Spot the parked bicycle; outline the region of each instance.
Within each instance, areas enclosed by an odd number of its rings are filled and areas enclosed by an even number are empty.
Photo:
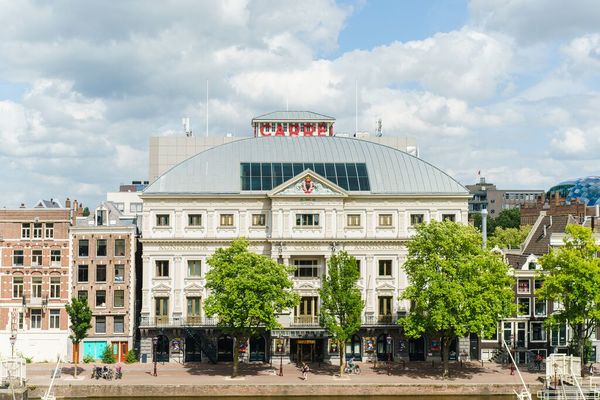
[[[119,365],[117,365],[115,369],[115,380],[118,379],[122,379],[123,372],[122,371],[122,367]]]
[[[95,365],[94,366],[92,370],[92,374],[91,378],[94,379],[100,379],[102,376],[102,367],[99,367]]]
[[[355,365],[354,360],[353,358],[349,358],[347,362],[345,369],[344,367],[344,372],[347,374],[357,374],[357,375],[361,373],[360,367],[356,364]]]

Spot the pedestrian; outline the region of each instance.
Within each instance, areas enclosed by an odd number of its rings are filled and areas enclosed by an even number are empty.
[[[541,364],[543,360],[543,355],[542,357],[541,353],[537,353],[535,357],[535,364],[537,371],[541,371]]]
[[[301,371],[302,371],[302,374],[303,380],[307,380],[308,377],[309,367],[306,363],[303,363]]]

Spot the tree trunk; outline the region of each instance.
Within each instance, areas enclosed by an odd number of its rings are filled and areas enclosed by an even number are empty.
[[[580,373],[582,378],[584,377],[585,365],[585,359],[584,361],[585,355],[585,346],[584,329],[583,325],[578,325],[577,329],[578,341],[578,354],[581,359],[581,369]]]
[[[448,378],[449,372],[449,351],[450,337],[448,336],[442,336],[442,355],[443,375],[443,379]]]
[[[339,365],[340,371],[340,376],[341,378],[344,374],[345,351],[345,344],[344,342],[342,346],[342,340],[338,341],[338,349],[340,357],[340,361]]]
[[[74,347],[75,351],[74,364],[74,378],[77,378],[78,372],[78,368],[79,350],[79,343],[76,343]]]
[[[232,378],[234,378],[238,376],[239,356],[239,351],[238,338],[235,336],[233,336],[233,361]]]

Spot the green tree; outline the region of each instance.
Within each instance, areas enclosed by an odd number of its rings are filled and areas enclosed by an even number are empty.
[[[359,329],[361,325],[361,316],[364,305],[357,284],[360,277],[360,273],[356,259],[344,251],[332,255],[328,263],[328,274],[322,282],[322,287],[319,291],[321,300],[320,323],[329,333],[332,339],[337,341],[340,358],[340,377],[344,372],[345,344]]]
[[[208,316],[218,315],[218,325],[224,332],[232,336],[234,349],[234,359],[232,373],[233,378],[238,375],[239,343],[244,343],[251,337],[280,326],[277,320],[277,314],[298,304],[299,300],[298,295],[292,292],[293,285],[289,276],[291,269],[267,257],[248,251],[248,241],[242,238],[233,241],[230,247],[218,249],[207,262],[212,267],[206,275],[206,286],[211,291],[205,302],[205,311]]]
[[[89,216],[90,214],[89,208],[87,207],[85,207],[83,211],[83,214],[81,214],[85,217]]]
[[[456,337],[462,337],[469,333],[474,333],[487,336],[493,334],[497,327],[498,320],[511,315],[515,309],[513,287],[514,281],[509,275],[509,266],[502,261],[501,257],[483,249],[480,234],[474,227],[449,221],[439,222],[433,221],[417,227],[415,236],[408,242],[408,255],[404,267],[410,283],[400,298],[411,301],[411,309],[406,318],[399,321],[409,337],[419,337],[424,334],[440,337],[442,344],[443,377],[448,377],[448,360],[450,341]]]
[[[114,364],[116,361],[116,359],[111,345],[110,344],[105,347],[101,357],[103,363],[110,364]]]
[[[82,299],[72,298],[71,302],[66,304],[65,307],[71,323],[70,327],[71,333],[69,337],[74,345],[77,356],[74,358],[75,362],[74,375],[76,378],[78,370],[79,346],[80,342],[87,337],[87,333],[91,326],[92,312],[87,303],[87,299],[83,298]]]
[[[489,237],[487,244],[489,248],[499,247],[501,249],[518,249],[525,240],[531,229],[531,225],[526,225],[519,228],[509,228],[497,227],[495,230],[493,235]]]
[[[600,320],[600,258],[596,257],[600,251],[600,247],[594,239],[591,229],[578,225],[567,225],[564,245],[557,249],[551,248],[549,253],[540,258],[544,282],[541,288],[536,291],[536,295],[543,299],[562,303],[562,309],[556,311],[548,317],[546,321],[548,326],[555,326],[559,324],[568,324],[574,333],[573,342],[576,351],[576,355],[584,357],[584,350],[585,344],[596,330]]]
[[[500,212],[496,218],[490,218],[494,221],[493,224],[494,229],[490,232],[496,231],[494,230],[499,227],[504,228],[520,228],[520,208],[511,208],[509,209],[505,209]]]

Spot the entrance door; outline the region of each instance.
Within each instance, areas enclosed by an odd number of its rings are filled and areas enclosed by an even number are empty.
[[[128,342],[120,342],[120,355],[121,353],[120,361],[122,362],[126,362],[127,358],[128,348]]]
[[[470,337],[470,352],[469,357],[470,355],[470,360],[479,360],[480,356],[479,355],[479,339],[477,334],[471,332]]]
[[[224,335],[218,338],[217,345],[217,360],[227,362],[233,361],[233,338],[226,335]]]
[[[194,334],[195,335],[190,335],[186,336],[185,343],[185,362],[201,362],[201,346],[200,337]]]
[[[409,361],[425,361],[425,349],[424,351],[425,342],[423,336],[417,339],[413,339],[409,340]]]
[[[362,353],[361,355],[362,347],[361,338],[357,335],[353,335],[350,341],[346,343],[346,359],[353,358],[357,361],[362,361]]]
[[[169,360],[169,339],[167,336],[163,335],[159,335],[158,337],[158,341],[156,347],[156,353],[157,361],[160,362],[168,362]]]
[[[128,349],[128,343],[126,342],[112,342],[112,346],[113,354],[114,355],[117,362],[125,362],[126,360],[127,353]]]
[[[250,339],[250,352],[249,361],[257,361],[266,362],[266,342],[264,337],[254,337]]]
[[[380,334],[377,339],[377,358],[382,361],[393,360],[393,339],[392,344],[388,347],[387,340],[387,334]]]

